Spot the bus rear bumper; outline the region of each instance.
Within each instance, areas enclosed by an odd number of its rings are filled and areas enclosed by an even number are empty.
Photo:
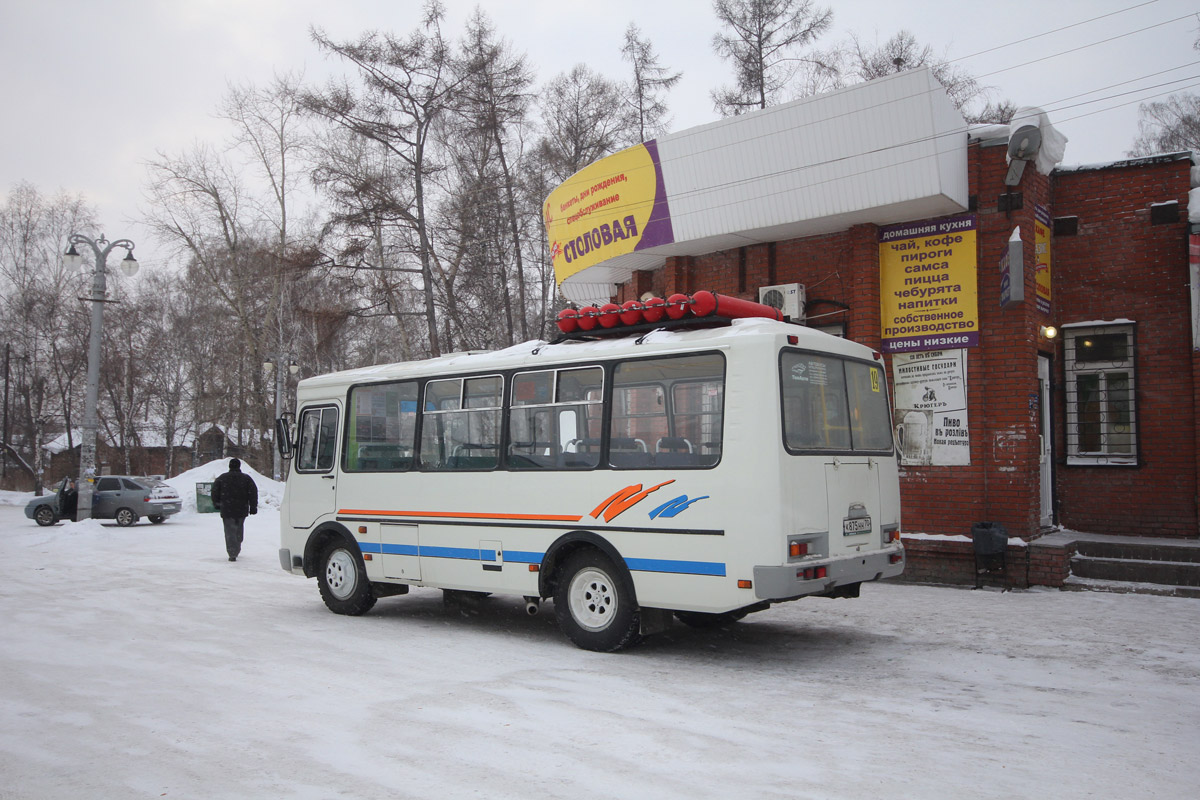
[[[761,600],[783,600],[809,595],[819,595],[829,593],[841,586],[899,576],[904,569],[903,548],[898,545],[884,550],[827,560],[798,562],[781,566],[754,566],[754,588],[756,596]],[[805,579],[805,573],[814,574],[816,568],[825,567],[824,577]]]

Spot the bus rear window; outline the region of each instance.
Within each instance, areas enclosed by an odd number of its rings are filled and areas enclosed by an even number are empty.
[[[873,364],[797,351],[783,351],[781,358],[781,380],[784,444],[789,452],[808,452],[815,451],[884,453],[892,450],[889,406],[881,368]]]

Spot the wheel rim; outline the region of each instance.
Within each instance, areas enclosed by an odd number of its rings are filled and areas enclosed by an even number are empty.
[[[132,512],[125,509],[118,511],[116,520],[120,526],[128,526],[132,524]]]
[[[36,520],[44,525],[52,524],[54,513],[47,507],[43,506],[36,511]]]
[[[618,609],[618,596],[612,579],[603,571],[595,568],[587,568],[579,572],[572,578],[568,593],[568,602],[572,617],[579,625],[589,631],[601,631],[609,626]]]
[[[327,586],[332,595],[339,600],[345,600],[352,596],[355,590],[358,576],[354,558],[345,549],[339,549],[332,553],[326,563],[325,576]]]

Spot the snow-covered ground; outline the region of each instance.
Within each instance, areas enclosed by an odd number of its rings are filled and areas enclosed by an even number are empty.
[[[227,562],[219,519],[189,511],[158,526],[84,522],[39,528],[21,513],[25,495],[0,496],[0,633],[0,798],[520,798],[1078,798],[1195,796],[1200,773],[1200,600],[1054,591],[1000,593],[896,584],[866,586],[859,600],[810,600],[779,606],[721,631],[696,631],[680,626],[624,654],[602,655],[576,649],[556,630],[551,607],[527,617],[520,598],[491,597],[474,609],[446,608],[438,591],[423,589],[383,601],[361,619],[326,612],[313,582],[289,575],[278,567],[277,500],[247,520],[247,540],[238,563]],[[174,481],[194,505],[194,481],[215,478],[224,465]],[[279,488],[256,475],[267,499]]]

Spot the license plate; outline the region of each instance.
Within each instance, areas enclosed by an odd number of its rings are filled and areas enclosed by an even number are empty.
[[[173,504],[169,505],[165,505],[161,508],[165,511],[178,511],[178,506]]]
[[[850,536],[870,532],[872,528],[872,520],[868,517],[866,518],[859,518],[845,519],[843,530],[844,536]]]

